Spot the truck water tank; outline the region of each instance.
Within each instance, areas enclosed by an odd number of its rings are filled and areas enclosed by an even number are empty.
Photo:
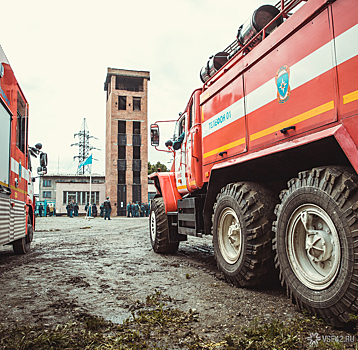
[[[208,80],[227,62],[227,58],[229,54],[226,52],[219,52],[213,56],[211,56],[206,65],[201,69],[200,74],[201,81],[204,83]]]
[[[243,25],[241,25],[238,31],[237,38],[238,41],[243,47],[274,18],[279,14],[279,10],[275,6],[269,5],[263,5],[256,10],[253,14]],[[283,23],[283,19],[281,15],[280,17],[273,22],[266,30],[266,36],[272,33],[279,25]],[[261,35],[249,45],[250,50],[253,48],[262,41],[262,35]]]

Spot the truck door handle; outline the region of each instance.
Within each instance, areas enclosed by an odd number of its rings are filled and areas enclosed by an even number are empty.
[[[292,129],[293,130],[297,129],[296,128],[295,126],[291,126],[284,128],[279,131],[284,134],[288,131]]]
[[[224,156],[224,154],[227,154],[227,151],[223,151],[219,153],[219,156]]]

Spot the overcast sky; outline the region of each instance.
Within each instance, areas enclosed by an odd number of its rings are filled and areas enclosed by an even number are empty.
[[[107,0],[97,1],[63,1],[21,0],[7,2],[2,7],[2,17],[0,22],[1,36],[0,44],[4,50],[30,106],[30,145],[41,142],[49,157],[48,173],[76,173],[78,162],[72,159],[78,152],[78,147],[70,147],[77,140],[72,136],[80,130],[83,118],[86,118],[90,133],[99,139],[91,141],[94,146],[102,150],[93,152],[93,156],[99,160],[93,164],[93,172],[104,174],[105,126],[105,98],[104,83],[108,67],[125,69],[150,71],[148,106],[149,124],[159,120],[176,119],[185,106],[193,90],[201,86],[199,71],[211,55],[221,51],[235,40],[238,27],[246,21],[257,7],[267,3],[273,4],[277,1],[245,0],[200,0],[166,1],[162,0],[112,1]],[[149,146],[149,161],[154,164],[159,160],[166,163],[171,159],[163,152],[157,152]],[[173,124],[167,134],[161,130],[161,141],[172,136]]]

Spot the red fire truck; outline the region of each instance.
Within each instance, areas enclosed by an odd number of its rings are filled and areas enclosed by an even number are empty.
[[[204,85],[192,93],[188,103],[176,122],[174,138],[166,142],[166,150],[174,154],[174,162],[170,172],[151,174],[158,192],[151,204],[150,235],[153,250],[158,253],[173,253],[187,236],[213,235],[214,252],[218,267],[223,271],[227,280],[239,286],[249,286],[267,281],[278,268],[280,280],[290,298],[298,307],[319,315],[332,324],[340,326],[348,321],[351,313],[358,311],[358,39],[358,2],[354,0],[283,0],[275,6],[265,5],[256,10],[250,19],[239,28],[236,41],[224,50],[211,57],[200,73]],[[158,122],[151,126],[152,145],[159,145],[159,127]]]
[[[40,151],[42,147],[40,143],[33,147],[28,147],[28,103],[15,77],[14,73],[4,52],[0,45],[0,245],[12,244],[15,254],[23,254],[29,251],[35,225],[35,220],[34,211],[35,205],[33,179],[31,173],[32,169],[31,165],[30,156],[40,157],[40,166],[37,170],[39,175],[47,173],[47,154]]]

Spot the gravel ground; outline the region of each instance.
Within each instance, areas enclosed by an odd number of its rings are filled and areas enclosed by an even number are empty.
[[[188,242],[182,242],[177,253],[173,255],[156,255],[151,248],[148,229],[148,218],[129,218],[115,217],[108,221],[98,218],[87,221],[83,218],[54,217],[37,219],[31,251],[25,256],[14,256],[11,246],[0,247],[0,274],[1,278],[0,301],[0,325],[9,326],[16,324],[43,324],[52,325],[71,321],[76,313],[83,312],[102,317],[115,323],[120,323],[131,315],[130,308],[137,299],[142,300],[157,291],[172,298],[176,308],[185,311],[196,309],[200,319],[195,325],[195,331],[208,341],[218,341],[229,333],[234,333],[243,326],[247,326],[256,318],[265,323],[276,319],[284,321],[303,316],[295,308],[286,297],[284,290],[274,280],[272,285],[254,289],[242,289],[232,286],[225,282],[223,275],[217,269],[210,237],[202,238],[188,237]]]

